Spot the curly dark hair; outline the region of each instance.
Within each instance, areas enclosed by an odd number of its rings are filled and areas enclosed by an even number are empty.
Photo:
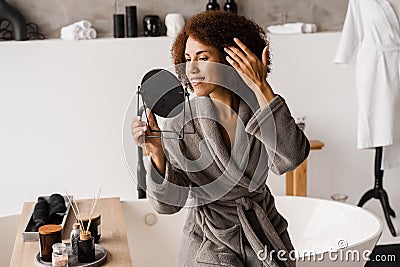
[[[263,49],[270,43],[263,28],[251,20],[243,16],[224,11],[207,11],[193,16],[189,19],[184,28],[177,36],[172,47],[171,52],[177,73],[182,82],[190,86],[183,67],[186,63],[185,56],[185,49],[187,40],[189,36],[204,44],[217,48],[220,54],[221,63],[230,65],[225,58],[226,54],[223,48],[230,46],[237,46],[233,39],[237,36],[261,61]],[[267,75],[270,71],[271,59],[270,52],[268,50],[267,63]]]

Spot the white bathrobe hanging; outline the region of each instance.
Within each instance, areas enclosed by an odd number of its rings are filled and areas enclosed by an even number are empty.
[[[400,166],[400,38],[400,26],[395,12],[387,0],[350,0],[340,42],[334,62],[340,64],[346,64],[350,62],[354,53],[356,52],[356,64],[355,77],[359,108],[358,121],[358,148],[362,149],[383,146],[383,154],[382,169],[388,169]]]

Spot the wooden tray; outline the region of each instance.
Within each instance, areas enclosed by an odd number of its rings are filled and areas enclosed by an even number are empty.
[[[66,243],[67,247],[68,255],[68,267],[95,267],[100,266],[104,263],[106,262],[108,253],[106,249],[103,247],[97,244],[95,244],[95,261],[91,263],[79,263],[78,260],[78,256],[73,256],[71,250],[70,243]],[[52,262],[45,262],[40,259],[40,252],[38,251],[35,255],[34,259],[35,265],[37,267],[45,267],[52,266]]]

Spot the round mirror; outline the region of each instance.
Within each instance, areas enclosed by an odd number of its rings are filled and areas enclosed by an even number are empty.
[[[164,118],[170,118],[176,116],[182,111],[183,107],[182,103],[185,101],[185,91],[182,85],[175,75],[164,69],[153,69],[146,73],[141,82],[140,93],[144,102],[148,108],[150,108],[153,113]]]

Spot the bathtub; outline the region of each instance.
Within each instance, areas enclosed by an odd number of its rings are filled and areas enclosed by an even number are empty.
[[[383,227],[381,220],[371,213],[356,206],[328,200],[306,197],[284,196],[275,196],[277,210],[286,218],[289,224],[288,230],[296,251],[297,267],[328,266],[364,266],[368,256],[368,252],[372,251],[382,232]],[[178,253],[181,233],[187,213],[187,208],[173,215],[161,215],[156,213],[147,200],[123,201],[123,205],[129,245],[134,266],[146,267],[163,266],[175,266],[175,259]]]

